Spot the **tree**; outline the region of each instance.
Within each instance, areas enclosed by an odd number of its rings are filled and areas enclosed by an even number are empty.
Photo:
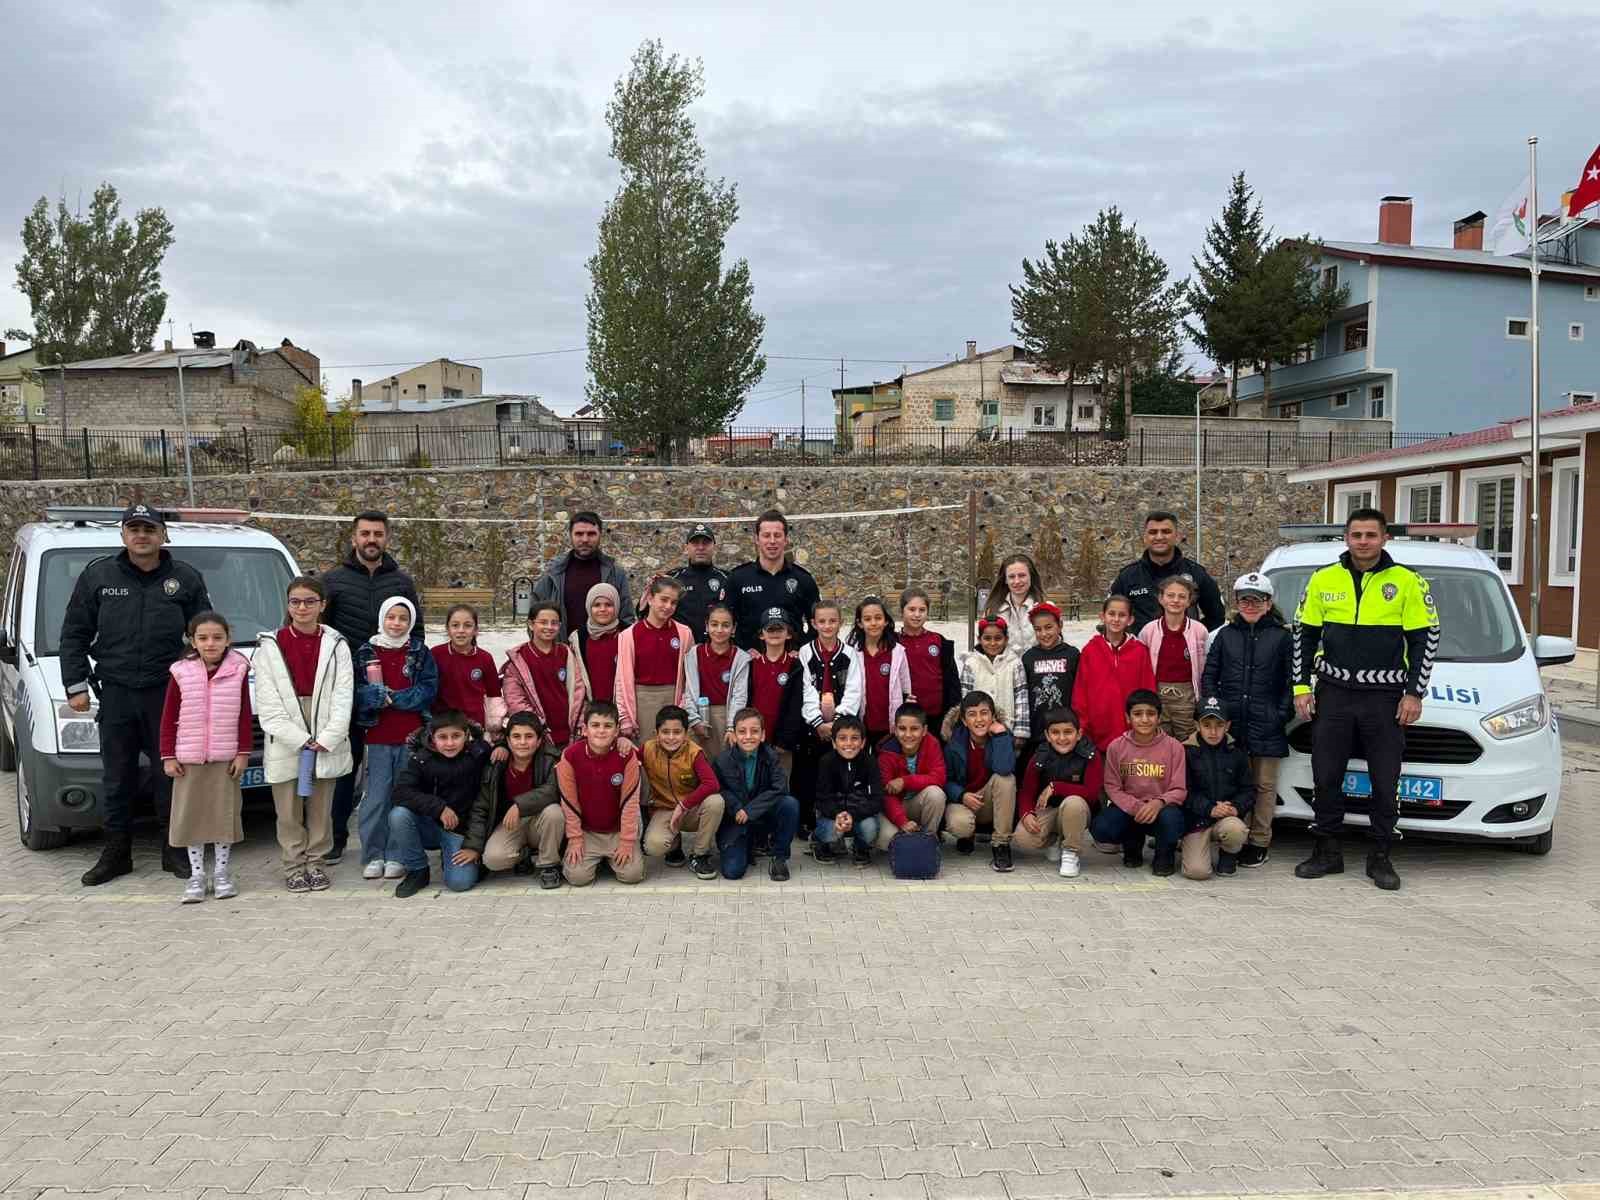
[[[294,412],[289,430],[284,434],[284,443],[294,447],[303,457],[311,459],[334,458],[339,453],[347,453],[353,443],[356,420],[356,414],[350,405],[350,397],[344,397],[335,411],[329,411],[324,388],[309,386],[300,389],[296,396]]]
[[[631,441],[651,441],[661,461],[670,461],[674,446],[684,455],[689,439],[723,430],[743,408],[745,394],[765,374],[765,359],[759,352],[765,321],[752,307],[753,290],[747,261],[740,259],[722,271],[725,237],[739,216],[734,185],[708,179],[689,106],[704,93],[702,64],[664,55],[660,41],[646,41],[634,55],[629,74],[618,82],[605,116],[612,133],[611,154],[621,168],[622,184],[600,219],[597,251],[588,263],[592,286],[587,301],[589,399]]]
[[[95,192],[87,216],[73,215],[60,199],[53,221],[46,198],[40,197],[22,226],[23,254],[16,267],[17,287],[30,301],[34,330],[9,329],[4,336],[26,339],[37,348],[41,365],[148,350],[165,312],[168,296],[161,288],[161,262],[174,240],[172,225],[161,208],[140,209],[132,223],[120,217],[120,202],[115,187],[105,182]]]
[[[1246,319],[1241,335],[1250,360],[1260,366],[1263,376],[1263,403],[1270,405],[1272,364],[1285,362],[1322,333],[1335,314],[1348,303],[1349,287],[1332,285],[1315,269],[1321,256],[1321,243],[1305,235],[1283,240],[1266,252],[1245,287],[1243,309]]]
[[[1209,225],[1202,254],[1192,260],[1195,272],[1188,296],[1195,321],[1185,323],[1185,330],[1219,367],[1229,370],[1232,383],[1229,396],[1236,394],[1239,366],[1251,359],[1247,333],[1251,320],[1248,310],[1250,282],[1271,240],[1271,231],[1265,227],[1260,206],[1241,171],[1234,176],[1221,215]]]
[[[1047,589],[1059,585],[1065,580],[1066,570],[1062,552],[1062,536],[1058,517],[1053,512],[1046,515],[1041,522],[1034,540],[1034,561],[1039,573],[1041,584]]]
[[[1105,584],[1102,577],[1102,555],[1099,537],[1087,526],[1081,530],[1077,559],[1073,579],[1076,598],[1080,600],[1098,601],[1102,597]]]
[[[1072,236],[1062,243],[1046,240],[1044,256],[1036,263],[1022,259],[1023,285],[1011,285],[1012,329],[1027,355],[1050,371],[1067,373],[1069,406],[1077,378],[1098,368],[1104,339],[1099,312],[1087,290],[1084,248],[1078,237]]]

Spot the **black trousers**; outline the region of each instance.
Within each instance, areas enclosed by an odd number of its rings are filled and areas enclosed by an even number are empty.
[[[167,687],[165,683],[149,688],[127,688],[103,682],[100,690],[98,717],[103,772],[102,825],[107,835],[125,838],[130,835],[133,805],[142,785],[141,751],[147,758],[154,775],[155,812],[163,834],[169,825],[172,781],[161,770],[160,723]]]
[[[334,844],[343,847],[349,838],[349,823],[356,804],[355,794],[357,774],[364,758],[365,742],[365,728],[356,725],[353,711],[349,728],[349,742],[352,753],[352,770],[336,780],[331,809],[331,819]]]
[[[1398,691],[1367,691],[1345,688],[1323,682],[1317,688],[1312,750],[1314,793],[1314,832],[1334,837],[1340,833],[1345,812],[1344,778],[1350,757],[1365,757],[1372,786],[1371,821],[1374,837],[1384,846],[1394,838],[1398,809],[1397,795],[1405,745],[1405,733],[1396,716],[1402,693]]]

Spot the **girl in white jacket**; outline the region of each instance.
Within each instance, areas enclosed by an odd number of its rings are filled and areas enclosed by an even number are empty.
[[[995,705],[995,730],[1005,729],[1011,731],[1018,745],[1029,736],[1029,710],[1025,676],[1019,655],[1009,644],[1007,621],[1000,617],[985,617],[978,622],[978,647],[962,656],[959,667],[962,696],[976,690],[991,695]],[[958,709],[954,720],[946,717],[947,741],[960,718]]]
[[[354,690],[353,660],[347,641],[336,631],[320,622],[327,601],[324,585],[314,577],[298,576],[287,587],[288,622],[278,632],[260,634],[254,659],[256,716],[266,736],[263,755],[264,774],[273,794],[287,890],[299,893],[328,888],[325,858],[332,845],[331,805],[334,782],[354,769],[348,734]],[[309,778],[302,778],[302,752],[311,754]]]

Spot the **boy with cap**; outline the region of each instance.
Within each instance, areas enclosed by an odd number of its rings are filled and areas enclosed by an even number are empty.
[[[1257,798],[1247,755],[1228,741],[1229,721],[1226,707],[1217,696],[1207,696],[1197,708],[1197,733],[1185,747],[1187,796],[1184,802],[1185,832],[1181,842],[1181,869],[1185,879],[1204,880],[1213,874],[1212,845],[1218,846],[1215,874],[1232,875],[1236,871],[1238,855],[1248,833],[1246,821]]]
[[[728,601],[728,574],[715,565],[716,537],[712,526],[704,521],[693,524],[686,535],[684,545],[685,563],[667,573],[681,586],[675,618],[688,626],[697,642],[702,643],[707,640],[706,628],[708,612],[712,605]],[[646,604],[641,600],[638,616],[644,617]]]
[[[793,648],[793,627],[789,614],[782,607],[772,606],[763,613],[760,631],[760,648],[752,651],[748,676],[748,705],[759,712],[763,720],[764,740],[777,752],[786,781],[793,769],[794,751],[804,727],[801,712],[801,675]]]

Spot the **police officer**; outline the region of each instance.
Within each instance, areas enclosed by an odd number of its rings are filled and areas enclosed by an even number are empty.
[[[743,649],[753,649],[759,647],[763,616],[771,607],[779,607],[786,614],[798,640],[804,641],[809,634],[811,612],[820,595],[814,576],[789,558],[788,522],[781,511],[770,508],[759,516],[756,523],[757,559],[740,564],[728,577],[728,592],[736,617],[735,642]]]
[[[1367,759],[1374,843],[1365,870],[1378,888],[1396,891],[1402,884],[1389,858],[1399,810],[1397,794],[1405,746],[1405,728],[1418,720],[1440,640],[1439,620],[1427,582],[1418,574],[1395,563],[1385,549],[1389,533],[1385,515],[1376,508],[1359,508],[1346,519],[1344,540],[1347,548],[1336,563],[1318,570],[1307,582],[1294,627],[1293,664],[1296,715],[1305,721],[1313,718],[1314,852],[1295,868],[1298,878],[1318,878],[1345,870],[1339,839],[1345,812],[1345,782],[1349,758],[1359,752]]]
[[[160,719],[172,665],[184,651],[188,621],[212,607],[201,573],[162,548],[166,539],[164,518],[157,510],[138,502],[125,509],[121,519],[122,552],[90,561],[78,578],[64,616],[60,638],[61,675],[71,709],[79,713],[91,710],[91,692],[97,694],[103,780],[101,809],[104,843],[99,860],[81,877],[83,886],[97,886],[132,871],[131,808],[142,781],[139,760],[142,751],[153,768],[156,812],[162,830],[162,865],[178,877],[189,876],[187,853],[165,844],[171,804],[171,782],[160,769]]]
[[[669,577],[677,581],[681,589],[675,616],[691,630],[697,642],[707,641],[706,624],[709,608],[714,604],[727,602],[729,575],[714,564],[716,540],[712,527],[703,521],[692,526],[685,539],[684,551],[687,562],[669,571]]]
[[[1226,612],[1218,584],[1202,565],[1186,557],[1180,550],[1181,537],[1174,513],[1158,510],[1147,513],[1142,528],[1145,553],[1121,570],[1112,584],[1111,593],[1129,597],[1134,619],[1129,632],[1136,635],[1143,626],[1161,615],[1159,599],[1160,585],[1170,576],[1187,574],[1196,582],[1195,601],[1190,613],[1211,629],[1219,629],[1226,621]]]

